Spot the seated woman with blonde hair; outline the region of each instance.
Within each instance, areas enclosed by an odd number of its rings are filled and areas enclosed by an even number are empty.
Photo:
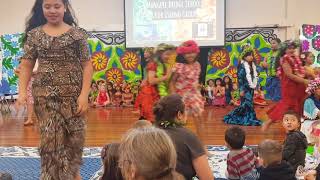
[[[121,169],[122,174],[125,180],[185,180],[182,176],[175,171],[177,158],[176,152],[173,144],[169,136],[163,130],[153,127],[148,128],[143,128],[131,129],[122,139],[120,147],[120,156],[119,165]]]

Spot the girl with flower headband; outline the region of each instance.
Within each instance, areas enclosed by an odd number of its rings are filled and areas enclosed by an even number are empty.
[[[164,68],[164,72],[162,77],[157,76],[157,69],[159,64],[163,64],[163,62],[170,58],[171,53],[175,49],[174,46],[169,45],[162,43],[164,44],[159,44],[155,52],[149,59],[146,68],[146,79],[142,82],[140,91],[135,103],[135,108],[139,109],[140,111],[140,119],[143,119],[148,120],[152,122],[154,121],[153,117],[153,113],[152,111],[154,103],[159,100],[159,94],[157,90],[157,85],[162,82],[164,81],[168,81],[170,79],[171,75],[171,71]],[[155,58],[155,56],[157,57],[159,58]]]
[[[299,46],[299,43],[292,41],[285,41],[282,45],[280,54],[282,57],[280,61],[280,65],[281,65],[278,69],[278,76],[280,77],[281,85],[281,95],[282,99],[272,108],[267,112],[269,119],[264,125],[262,130],[264,131],[274,122],[278,121],[282,119],[285,112],[291,109],[300,115],[302,115],[302,110],[303,102],[306,96],[305,92],[306,86],[309,82],[305,77],[305,71],[300,58],[294,54],[296,50]]]
[[[256,114],[254,108],[253,100],[254,94],[254,90],[257,86],[258,82],[258,75],[253,55],[253,50],[251,46],[245,45],[240,56],[241,62],[238,67],[237,75],[238,77],[238,81],[240,92],[240,102],[241,102],[240,106],[234,109],[234,110],[224,117],[224,122],[228,124],[233,124],[249,126],[258,126],[262,124],[260,120],[257,119]]]
[[[202,113],[204,109],[204,100],[200,92],[199,87],[199,79],[201,71],[201,67],[199,62],[197,60],[200,49],[195,41],[190,40],[185,42],[180,46],[178,47],[176,51],[178,55],[178,62],[175,66],[173,71],[174,73],[170,84],[171,92],[179,94],[182,97],[186,107],[186,114],[192,114],[194,118],[202,118]]]
[[[280,63],[280,55],[279,46],[281,42],[282,41],[278,38],[277,38],[271,41],[271,50],[270,52],[262,63],[262,65],[267,71],[266,89],[266,93],[265,98],[274,101],[278,101],[281,99],[281,95],[280,80],[277,76],[277,68],[279,67]]]

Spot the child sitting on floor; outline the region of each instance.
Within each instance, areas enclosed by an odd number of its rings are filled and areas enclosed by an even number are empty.
[[[295,174],[292,168],[287,162],[283,161],[282,160],[282,156],[283,150],[282,146],[279,142],[272,140],[265,140],[259,144],[258,149],[259,159],[263,166],[262,171],[261,169],[259,180],[296,180]]]
[[[267,106],[268,104],[265,99],[264,93],[262,89],[261,90],[261,86],[258,86],[254,92],[254,104],[256,105],[263,106]]]
[[[299,166],[304,166],[305,164],[306,151],[308,144],[306,137],[300,130],[301,122],[300,120],[301,118],[298,114],[293,111],[288,110],[290,111],[286,112],[283,118],[283,126],[287,133],[287,136],[284,143],[283,156],[283,160],[288,162],[292,167],[294,171],[295,173],[298,167]]]
[[[206,94],[206,101],[209,106],[213,105],[214,95],[214,80],[210,79],[207,81]]]
[[[240,106],[240,91],[239,91],[237,83],[233,83],[233,87],[231,93],[231,98],[232,98],[230,102],[230,104],[234,105],[235,106]]]
[[[259,175],[256,169],[258,166],[258,162],[252,150],[247,148],[243,148],[243,147],[245,143],[245,131],[238,127],[231,127],[226,131],[225,136],[225,140],[230,151],[227,157],[227,175],[228,179],[253,180],[258,179]]]
[[[225,106],[226,104],[225,88],[223,84],[223,82],[221,78],[216,78],[218,79],[215,79],[214,83],[215,87],[214,88],[214,92],[213,90],[214,94],[213,105],[216,106]]]

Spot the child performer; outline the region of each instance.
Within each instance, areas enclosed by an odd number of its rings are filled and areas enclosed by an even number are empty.
[[[264,125],[262,129],[264,132],[273,122],[280,121],[283,117],[284,113],[290,109],[291,109],[300,115],[302,115],[303,102],[306,96],[305,90],[310,80],[304,79],[304,68],[300,59],[300,58],[295,55],[295,52],[299,45],[297,42],[291,41],[286,41],[282,44],[281,53],[282,58],[280,63],[281,65],[278,72],[280,78],[281,84],[281,93],[282,99],[272,108],[267,112],[269,119]]]
[[[199,88],[199,77],[201,72],[201,68],[200,64],[197,60],[199,55],[200,50],[196,42],[191,40],[185,42],[177,48],[177,53],[180,57],[179,62],[175,65],[174,72],[170,85],[171,91],[181,95],[185,104],[186,110],[186,114],[192,114],[195,119],[202,117],[202,113],[204,109],[204,99],[201,94]]]
[[[140,91],[135,103],[135,107],[140,109],[140,119],[146,119],[144,120],[154,121],[153,116],[153,106],[155,102],[159,99],[159,95],[157,91],[157,87],[156,85],[164,81],[168,81],[171,76],[171,71],[169,71],[165,72],[165,75],[161,77],[157,77],[156,73],[158,64],[158,63],[153,55],[148,62],[146,69],[146,78],[143,82],[141,86],[141,91]],[[166,44],[159,44],[155,53],[155,55],[160,56],[168,51],[172,51],[173,46]]]
[[[278,101],[281,99],[281,95],[280,80],[277,76],[277,69],[280,63],[280,55],[279,48],[281,41],[279,38],[277,38],[271,41],[271,50],[268,56],[266,57],[264,62],[262,62],[262,66],[267,69],[267,73],[266,88],[266,99],[268,99],[274,101]]]
[[[238,82],[240,91],[241,101],[241,105],[224,117],[224,122],[228,124],[233,124],[249,126],[253,125],[254,126],[258,126],[262,124],[260,120],[257,119],[256,114],[254,108],[253,100],[254,94],[254,90],[257,86],[258,80],[258,76],[254,59],[253,54],[253,50],[251,46],[245,45],[241,54],[241,63],[238,68]]]

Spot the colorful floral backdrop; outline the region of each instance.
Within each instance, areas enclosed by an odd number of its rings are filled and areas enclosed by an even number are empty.
[[[0,93],[7,94],[17,94],[18,92],[17,88],[18,82],[18,78],[14,73],[14,69],[18,66],[19,62],[19,58],[23,55],[22,42],[23,34],[8,34],[6,35],[0,36],[0,46],[2,53],[2,67],[1,76],[2,76],[0,84]]]
[[[90,37],[88,41],[95,71],[94,73],[93,80],[96,81],[103,79],[115,83],[120,83],[124,80],[130,83],[134,83],[142,78],[142,72],[140,64],[140,50],[129,50],[125,49],[125,40],[124,32],[90,32]],[[223,48],[215,48],[209,53],[206,80],[224,76],[226,74],[232,76],[236,82],[236,67],[239,62],[238,57],[240,53],[242,44],[249,43],[255,47],[255,56],[258,61],[261,61],[270,50],[270,46],[269,42],[276,37],[277,37],[273,30],[267,29],[243,29],[241,30],[227,30],[226,35],[226,46]],[[0,92],[10,93],[14,94],[17,93],[17,82],[18,78],[14,74],[14,70],[18,64],[18,58],[22,56],[21,40],[22,34],[13,34],[11,35],[5,35],[1,36],[0,46],[2,50],[2,66],[3,64],[2,72],[2,80],[0,86]],[[264,86],[266,75],[262,68],[259,67],[261,83]],[[315,40],[310,43],[315,44],[315,50],[317,47],[317,41]],[[317,32],[315,38],[319,37]]]
[[[239,58],[241,51],[241,45],[249,43],[254,49],[254,56],[257,61],[257,65],[259,65],[261,61],[263,61],[265,56],[270,52],[271,48],[270,41],[277,37],[273,29],[263,29],[259,30],[251,29],[245,30],[234,30],[228,34],[233,37],[229,37],[227,32],[227,42],[225,47],[221,48],[214,48],[209,52],[207,69],[206,76],[206,80],[220,78],[228,74],[232,78],[234,82],[237,82],[237,66],[239,62]],[[265,86],[266,78],[266,72],[262,67],[258,66],[259,77],[260,84],[263,88]]]
[[[141,79],[142,76],[140,62],[140,54],[138,50],[136,51],[130,50],[126,50],[124,44],[109,45],[97,38],[91,38],[88,40],[92,60],[94,68],[93,80],[96,81],[103,79],[116,84],[122,83],[124,80],[130,83],[133,83]]]
[[[309,51],[313,53],[315,57],[315,63],[318,65],[320,65],[320,25],[314,25],[304,24],[303,26],[302,24],[301,33],[300,31],[301,37],[300,35],[302,42],[302,49],[305,53],[305,51]]]

